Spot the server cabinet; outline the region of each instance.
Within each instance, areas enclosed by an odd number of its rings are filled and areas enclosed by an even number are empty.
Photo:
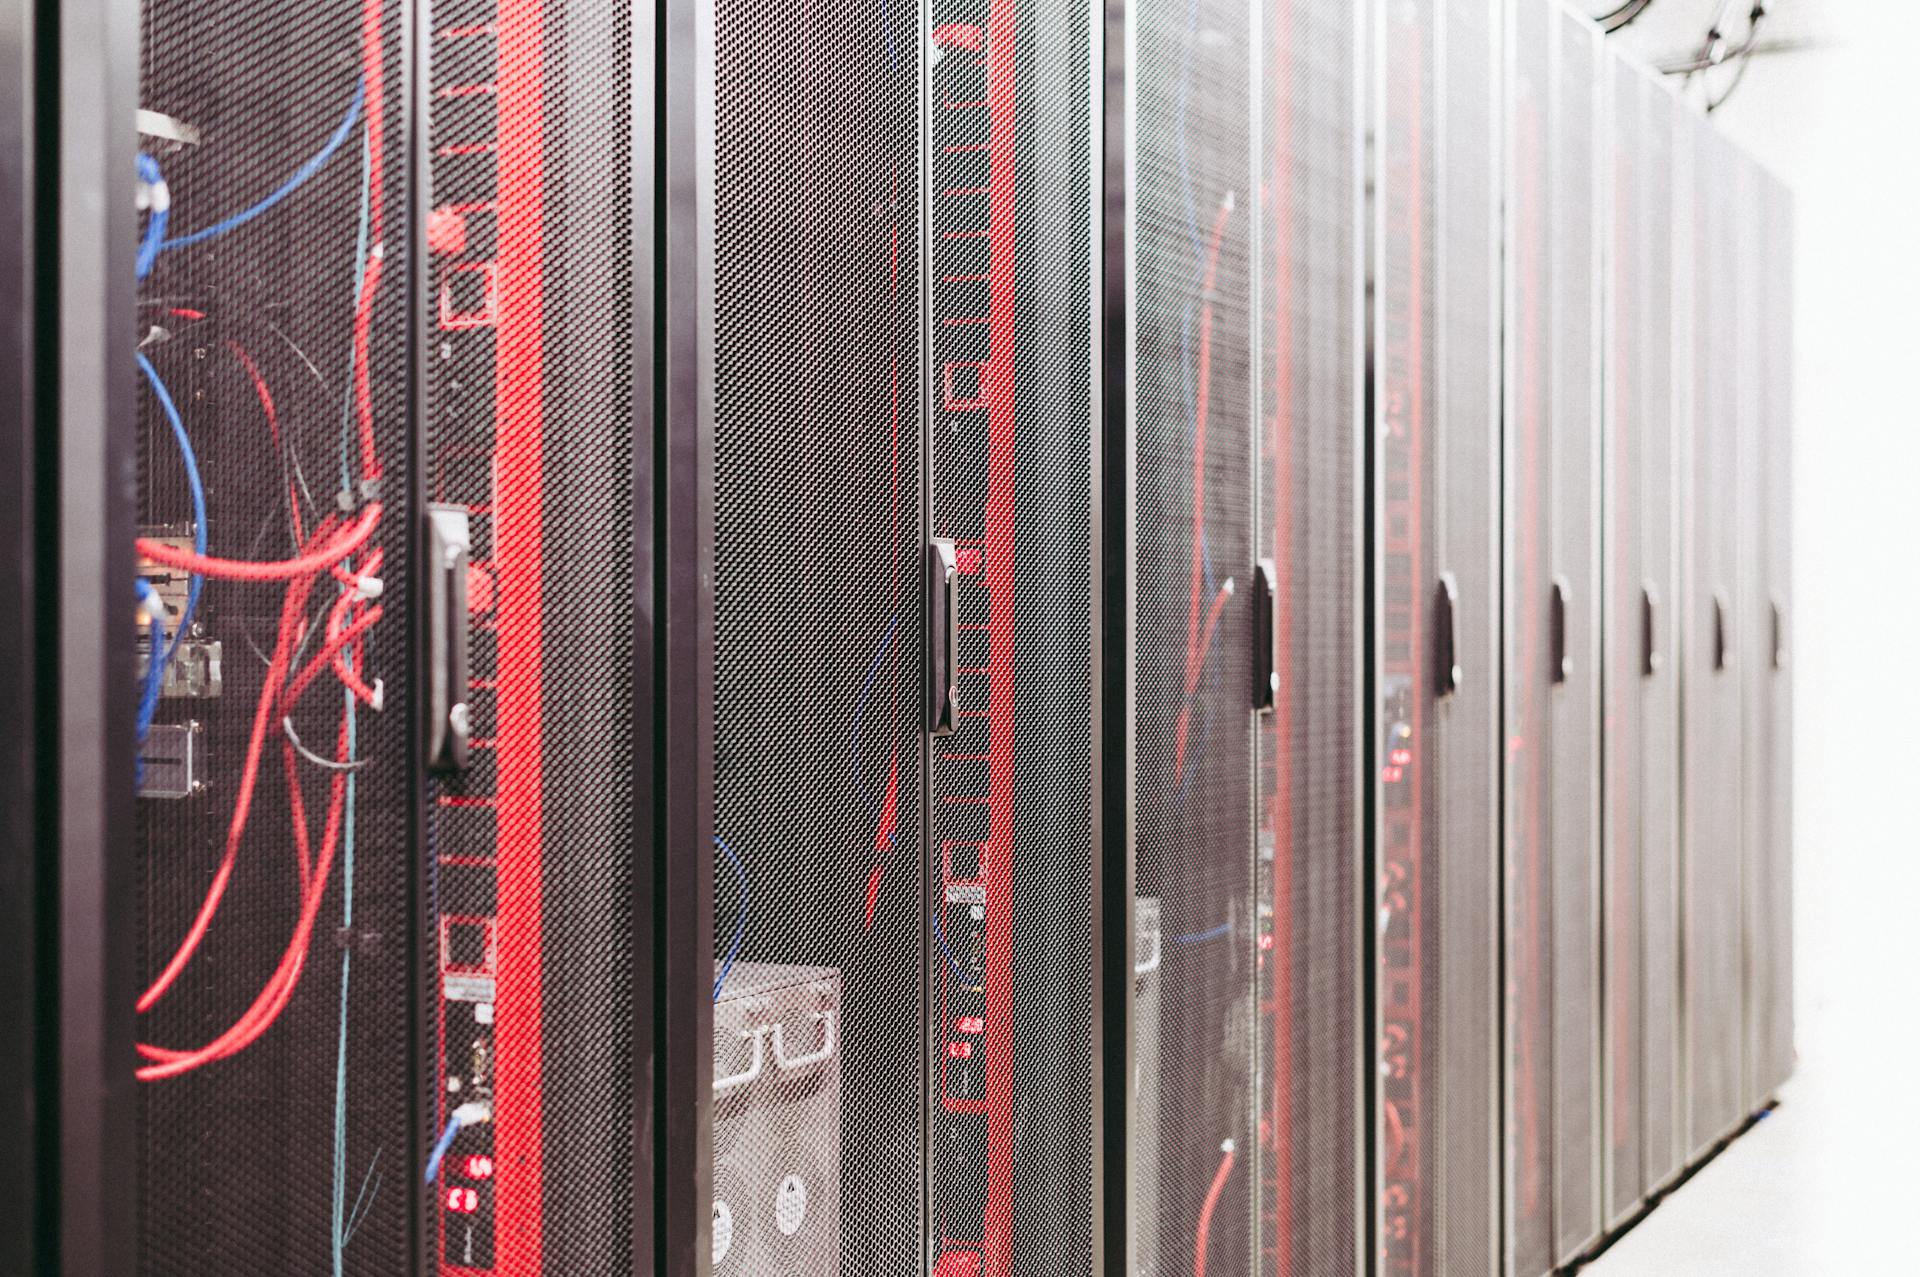
[[[652,197],[632,103],[636,33],[626,19],[562,3],[260,5],[230,12],[155,0],[142,6],[135,323],[125,385],[137,412],[137,491],[136,736],[122,773],[137,786],[139,1084],[136,1266],[143,1272],[614,1272],[634,1264],[648,1096],[638,1078],[652,1024],[635,972],[646,967],[641,884],[645,558],[643,390],[652,343],[638,340],[636,245]]]
[[[797,17],[786,40],[767,39],[770,9],[740,2],[715,7],[688,56],[700,77],[694,99],[713,108],[700,148],[699,268],[710,277],[701,313],[700,424],[712,442],[712,750],[689,765],[712,772],[712,907],[711,1235],[694,1258],[714,1274],[912,1271],[921,1267],[925,1026],[923,1015],[927,811],[921,779],[925,463],[919,406],[919,72],[922,50],[909,9],[874,10],[851,29],[823,10]]]
[[[1620,1223],[1685,1164],[1679,1134],[1679,916],[1678,912],[1679,680],[1674,613],[1678,601],[1675,442],[1677,311],[1673,268],[1676,218],[1675,137],[1685,127],[1682,104],[1658,79],[1625,58],[1610,59],[1610,161],[1612,185],[1607,282],[1604,484],[1605,646],[1604,862],[1607,1223]]]
[[[1376,1107],[1379,1263],[1387,1274],[1493,1273],[1500,1253],[1498,845],[1497,836],[1500,580],[1500,5],[1432,4],[1380,6],[1374,146],[1374,394],[1377,743],[1373,760],[1378,862],[1375,900],[1380,1091]]]
[[[1599,724],[1599,112],[1603,65],[1598,30],[1581,15],[1557,6],[1520,3],[1512,14],[1507,259],[1507,399],[1505,455],[1505,807],[1509,1260],[1519,1277],[1547,1272],[1584,1250],[1600,1233],[1600,1071],[1598,782]]]
[[[824,11],[789,17],[749,3],[694,11],[677,31],[693,116],[695,286],[691,421],[712,494],[711,1122],[690,1165],[712,1195],[689,1255],[669,1259],[716,1272],[1090,1271],[1095,1243],[1094,493],[1096,418],[1093,12],[1083,4],[981,2],[936,8],[930,33],[910,7],[881,7],[850,23]]]
[[[1154,1015],[1133,1020],[1136,1078],[1133,1221],[1136,1274],[1252,1272],[1261,1153],[1255,1131],[1259,1087],[1256,1019],[1259,917],[1254,842],[1257,612],[1269,607],[1255,551],[1258,249],[1263,214],[1256,167],[1257,8],[1244,0],[1146,1],[1128,6],[1128,402],[1120,406],[1133,462],[1128,590],[1132,777],[1131,838],[1136,921],[1149,921],[1134,961]]]
[[[1705,121],[1694,121],[1684,145],[1691,155],[1692,216],[1688,232],[1692,283],[1690,385],[1684,456],[1683,585],[1685,600],[1683,647],[1683,970],[1688,1118],[1684,1143],[1692,1161],[1731,1132],[1744,1115],[1741,793],[1742,705],[1737,674],[1740,534],[1737,464],[1741,454],[1739,409],[1740,381],[1749,370],[1738,342],[1739,207],[1733,193],[1740,157]]]
[[[1793,220],[1791,194],[1769,175],[1757,176],[1757,251],[1747,267],[1757,275],[1755,403],[1749,427],[1754,453],[1750,490],[1755,504],[1745,530],[1754,559],[1745,611],[1746,646],[1755,656],[1747,665],[1746,753],[1747,853],[1747,1108],[1761,1109],[1793,1070],[1792,711],[1788,660],[1791,587],[1792,472]]]
[[[1156,2],[1124,7],[1126,400],[1110,407],[1127,460],[1118,498],[1125,502],[1126,827],[1135,913],[1131,1217],[1134,1272],[1344,1272],[1361,1264],[1359,905],[1358,606],[1359,101],[1361,23],[1337,4],[1262,6],[1228,0],[1197,8]]]
[[[1337,1275],[1365,1265],[1365,1076],[1363,803],[1362,471],[1364,418],[1364,13],[1352,5],[1275,0],[1260,7],[1257,169],[1261,199],[1257,286],[1258,384],[1255,548],[1273,563],[1273,710],[1262,715],[1256,737],[1256,842],[1261,926],[1258,1034],[1261,1062],[1258,1272]]]
[[[138,611],[122,632],[138,656],[136,753],[125,760],[137,802],[139,1018],[139,1271],[237,1273],[267,1267],[386,1273],[409,1263],[410,1214],[431,1136],[415,1118],[429,1072],[407,1014],[414,992],[414,820],[421,815],[408,721],[419,710],[406,635],[414,595],[410,341],[417,266],[407,240],[415,187],[407,143],[414,72],[405,53],[407,10],[382,0],[221,10],[156,0],[141,5],[139,156],[138,289],[122,386],[136,407]],[[384,1167],[400,1187],[374,1191]]]

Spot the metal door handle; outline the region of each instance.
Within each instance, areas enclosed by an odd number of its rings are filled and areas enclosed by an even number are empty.
[[[1712,596],[1713,620],[1713,667],[1715,671],[1723,671],[1727,668],[1730,656],[1730,637],[1728,623],[1728,606],[1721,592],[1715,591]]]
[[[467,697],[469,680],[467,572],[471,543],[466,507],[436,504],[428,506],[427,636],[428,642],[427,766],[431,771],[445,773],[465,769],[469,757],[470,719]]]
[[[1777,671],[1785,668],[1787,658],[1786,647],[1786,625],[1783,606],[1776,598],[1770,602],[1772,631],[1771,638],[1771,664],[1773,669]]]
[[[1652,584],[1643,584],[1641,640],[1642,646],[1642,674],[1649,677],[1658,672],[1662,659],[1657,647],[1657,594]]]
[[[930,650],[927,719],[930,735],[949,736],[954,730],[957,684],[959,614],[957,553],[953,540],[936,538],[929,544],[927,558],[927,611],[930,635]]]
[[[1438,579],[1435,600],[1435,680],[1438,695],[1449,695],[1459,691],[1463,681],[1463,671],[1458,659],[1457,620],[1459,593],[1456,577],[1450,572],[1443,572]]]
[[[1278,582],[1276,565],[1272,559],[1260,559],[1254,572],[1253,613],[1253,705],[1258,713],[1270,713],[1275,708],[1279,678],[1276,665],[1277,601]]]
[[[1552,648],[1552,683],[1565,683],[1570,675],[1569,636],[1570,586],[1564,576],[1556,575],[1552,581],[1550,628]]]

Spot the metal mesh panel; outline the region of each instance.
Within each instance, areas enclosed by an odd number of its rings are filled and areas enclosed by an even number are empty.
[[[1553,567],[1566,592],[1561,683],[1552,691],[1551,836],[1554,1061],[1555,1260],[1568,1260],[1600,1232],[1600,1002],[1599,711],[1601,614],[1599,580],[1600,163],[1598,119],[1604,67],[1597,29],[1583,15],[1564,9],[1556,13],[1559,40],[1553,101],[1551,318],[1552,397],[1550,439]]]
[[[963,0],[939,10],[931,88],[930,337],[933,533],[955,540],[960,556],[958,726],[937,748],[932,765],[933,844],[940,858],[933,1007],[937,1023],[930,1197],[934,1268],[941,1276],[1086,1273],[1091,1267],[1092,1102],[1091,583],[1090,505],[1092,421],[1091,20],[1086,4],[1045,0]]]
[[[1643,70],[1623,60],[1615,62],[1612,107],[1613,212],[1608,339],[1607,565],[1606,912],[1608,1220],[1619,1220],[1675,1168],[1671,1137],[1678,1065],[1675,1036],[1677,955],[1674,880],[1677,686],[1670,618],[1673,603],[1672,350],[1674,337],[1670,245],[1674,222],[1671,133],[1679,104]]]
[[[1765,471],[1761,511],[1764,540],[1767,631],[1763,637],[1764,714],[1760,747],[1767,751],[1763,805],[1765,855],[1761,870],[1770,880],[1772,894],[1755,941],[1772,959],[1763,1032],[1756,1047],[1761,1056],[1757,1081],[1763,1095],[1781,1085],[1794,1068],[1793,925],[1793,766],[1791,654],[1793,377],[1793,308],[1794,218],[1791,192],[1773,183],[1768,191],[1767,243],[1760,259],[1766,272],[1764,386]]]
[[[1383,17],[1374,280],[1379,329],[1375,361],[1380,526],[1379,683],[1379,975],[1381,1064],[1380,1243],[1383,1272],[1398,1274],[1491,1272],[1497,1252],[1496,977],[1492,742],[1495,738],[1498,496],[1495,426],[1499,409],[1496,222],[1493,5],[1394,6]],[[1437,661],[1448,610],[1459,686],[1447,688]],[[1443,601],[1443,572],[1454,596]]]
[[[1358,12],[1343,4],[1276,0],[1262,7],[1260,316],[1259,509],[1255,546],[1277,566],[1276,707],[1258,731],[1258,842],[1264,961],[1260,1011],[1263,1087],[1261,1103],[1260,1272],[1319,1275],[1353,1271],[1363,1258],[1361,945],[1364,910],[1360,849],[1358,616],[1361,581],[1357,522],[1361,335]]]
[[[736,1],[713,11],[712,310],[714,449],[714,958],[713,1273],[720,1274],[910,1273],[921,1265],[924,892],[919,737],[922,455],[918,412],[916,87],[921,46],[906,6],[797,13]]]
[[[474,536],[470,652],[474,760],[465,773],[433,787],[428,827],[435,870],[436,1127],[479,1094],[491,1099],[491,1121],[455,1135],[431,1206],[436,1258],[444,1272],[613,1271],[631,1262],[632,1141],[612,1115],[630,1113],[633,846],[633,623],[636,589],[632,528],[630,190],[625,76],[630,35],[623,15],[561,0],[438,0],[431,14],[434,298],[428,460],[430,497],[466,509]]]
[[[168,115],[198,138],[183,146],[148,133],[140,143],[170,192],[167,237],[138,293],[141,352],[178,409],[205,487],[206,517],[195,514],[180,448],[154,384],[126,369],[139,406],[139,522],[143,534],[186,548],[202,532],[212,556],[277,561],[325,544],[346,518],[374,521],[356,565],[384,579],[383,614],[346,658],[367,683],[384,678],[384,711],[349,704],[324,655],[325,627],[343,588],[324,573],[262,583],[210,578],[171,662],[144,746],[137,844],[141,867],[139,971],[151,1007],[139,1017],[142,1042],[189,1053],[223,1040],[232,1051],[183,1061],[146,1054],[139,1094],[139,1270],[147,1274],[392,1273],[407,1264],[406,1191],[395,1186],[411,1165],[406,970],[408,806],[402,750],[409,713],[403,632],[407,570],[404,497],[408,264],[403,253],[370,251],[387,234],[403,239],[407,84],[399,3],[259,4],[218,8],[156,0],[142,6],[141,107]],[[188,591],[185,571],[141,566],[179,624]],[[295,753],[285,724],[316,757],[365,760],[349,774]],[[196,949],[190,928],[206,901],[212,919]],[[190,784],[181,747],[190,736],[199,761]],[[189,955],[163,994],[164,973],[175,954]],[[297,699],[287,679],[316,671]],[[384,495],[360,482],[384,470]]]
[[[1689,1091],[1688,1151],[1695,1156],[1732,1130],[1741,1109],[1741,868],[1739,854],[1740,703],[1734,665],[1736,514],[1734,506],[1737,357],[1731,287],[1735,212],[1728,194],[1733,175],[1731,149],[1712,129],[1697,123],[1691,126],[1693,154],[1693,375],[1687,469],[1686,617],[1684,695],[1684,969]]]
[[[1137,461],[1134,622],[1136,663],[1135,784],[1136,891],[1157,901],[1160,932],[1157,954],[1158,1040],[1135,1048],[1158,1072],[1155,1111],[1136,1111],[1155,1161],[1136,1200],[1139,1274],[1180,1273],[1202,1263],[1212,1272],[1247,1272],[1251,1263],[1257,1166],[1253,1138],[1256,927],[1249,610],[1253,500],[1253,257],[1260,206],[1253,181],[1249,6],[1237,0],[1145,3],[1135,10],[1133,208],[1133,423]]]
[[[1651,675],[1641,677],[1639,791],[1642,1012],[1639,1025],[1644,1190],[1664,1184],[1680,1168],[1683,1085],[1681,1045],[1679,848],[1680,758],[1680,583],[1677,532],[1681,496],[1677,471],[1682,386],[1677,361],[1683,350],[1682,300],[1691,280],[1674,270],[1675,246],[1685,224],[1683,156],[1676,143],[1683,125],[1683,106],[1664,88],[1647,88],[1641,128],[1639,217],[1642,228],[1639,321],[1633,328],[1641,362],[1638,380],[1640,469],[1637,530],[1640,574],[1656,600],[1653,649],[1659,660]]]

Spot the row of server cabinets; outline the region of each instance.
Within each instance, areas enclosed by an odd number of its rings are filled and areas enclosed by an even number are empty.
[[[93,0],[49,8],[6,0],[8,254],[6,563],[10,753],[8,955],[6,1087],[34,1129],[0,1170],[30,1224],[0,1239],[0,1269],[71,1273],[1069,1277],[1078,1273],[1539,1277],[1587,1253],[1767,1104],[1790,1069],[1788,515],[1791,203],[1783,190],[1580,15],[1546,0],[1187,0],[600,6],[569,0]]]

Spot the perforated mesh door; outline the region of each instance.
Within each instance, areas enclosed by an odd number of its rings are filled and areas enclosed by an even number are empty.
[[[433,1068],[430,1121],[443,1132],[463,1104],[488,1103],[491,1120],[454,1133],[429,1197],[428,1234],[439,1271],[464,1274],[617,1271],[631,1264],[632,1142],[621,1115],[632,1112],[633,898],[636,567],[633,524],[631,186],[629,71],[632,35],[623,12],[568,0],[435,0],[430,15],[432,173],[428,497],[466,511],[473,543],[469,575],[471,764],[430,787],[427,825],[434,884],[426,973]]]
[[[713,277],[715,952],[712,1271],[717,1275],[903,1273],[920,1267],[924,892],[919,737],[922,454],[917,395],[917,83],[922,45],[909,6],[794,11],[741,0],[716,7],[710,28],[713,108],[710,248]]]
[[[1361,946],[1365,912],[1360,840],[1360,547],[1358,543],[1361,370],[1359,14],[1344,4],[1275,0],[1261,7],[1261,149],[1259,509],[1254,545],[1277,565],[1276,705],[1257,733],[1258,841],[1262,917],[1272,919],[1260,988],[1261,1094],[1260,1271],[1281,1274],[1350,1273],[1363,1260]]]
[[[1670,244],[1674,223],[1671,135],[1679,106],[1674,96],[1639,67],[1622,60],[1614,62],[1610,149],[1613,178],[1607,346],[1606,559],[1606,982],[1608,1220],[1618,1221],[1675,1168],[1671,1137],[1678,1062],[1676,1043],[1675,803],[1678,779],[1673,611],[1672,349],[1674,340]]]
[[[1050,0],[955,0],[934,7],[937,60],[931,74],[929,315],[934,534],[954,539],[960,555],[958,716],[955,734],[938,741],[932,768],[933,842],[939,876],[933,989],[936,1020],[930,1200],[935,1271],[943,1275],[1078,1274],[1091,1268],[1092,1101],[1091,590],[1090,495],[1095,365],[1092,344],[1092,13],[1085,4]]]
[[[1514,12],[1508,251],[1509,345],[1506,474],[1506,820],[1509,1132],[1513,1266],[1520,1275],[1543,1272],[1571,1257],[1599,1232],[1599,1157],[1598,612],[1598,126],[1600,47],[1594,26],[1566,9],[1522,3]]]
[[[1599,808],[1601,603],[1600,582],[1600,375],[1601,109],[1605,65],[1598,30],[1584,15],[1564,9],[1557,14],[1559,44],[1553,105],[1552,414],[1550,440],[1554,569],[1567,594],[1562,643],[1562,681],[1552,692],[1551,829],[1555,1134],[1554,1151],[1556,1261],[1569,1260],[1600,1234],[1600,1139],[1601,1025]]]
[[[1134,12],[1132,405],[1137,472],[1134,617],[1136,891],[1159,902],[1157,952],[1157,1040],[1135,1046],[1154,1078],[1155,1108],[1135,1110],[1153,1163],[1135,1200],[1139,1274],[1181,1273],[1202,1262],[1210,1272],[1247,1273],[1252,1262],[1256,1161],[1254,1017],[1257,924],[1253,832],[1252,591],[1255,247],[1262,206],[1254,181],[1250,6],[1242,0],[1154,0]]]
[[[1765,753],[1760,810],[1764,848],[1757,871],[1766,876],[1770,894],[1760,913],[1753,943],[1768,958],[1767,980],[1762,989],[1761,1031],[1756,1037],[1756,1098],[1763,1098],[1787,1079],[1794,1067],[1793,953],[1793,767],[1791,654],[1792,536],[1792,414],[1794,217],[1791,191],[1776,183],[1768,182],[1766,246],[1760,260],[1765,276],[1762,432],[1765,452],[1760,513],[1765,593],[1760,653],[1762,692],[1761,736],[1754,746]]]
[[[1382,16],[1381,91],[1376,137],[1375,395],[1379,480],[1378,741],[1378,989],[1381,1062],[1379,1219],[1381,1264],[1387,1274],[1491,1273],[1498,1250],[1497,1037],[1494,741],[1497,735],[1498,317],[1495,12],[1494,5],[1391,6]]]
[[[141,151],[165,179],[171,203],[164,231],[142,219],[158,248],[132,320],[155,382],[129,365],[122,374],[138,405],[138,520],[143,536],[228,559],[276,562],[334,545],[346,522],[372,529],[349,562],[384,581],[379,617],[342,659],[352,678],[384,686],[383,709],[350,702],[326,656],[328,618],[349,587],[314,569],[261,583],[209,578],[186,626],[186,572],[141,564],[184,637],[167,666],[143,752],[139,814],[141,1042],[190,1057],[143,1055],[139,1102],[138,1268],[146,1274],[393,1273],[407,1266],[407,1193],[396,1185],[417,1165],[406,1100],[417,1083],[406,1038],[408,856],[406,599],[407,256],[405,8],[391,1],[211,6],[154,0],[142,6],[140,106],[171,117],[199,139],[184,146],[143,134]],[[155,384],[169,392],[205,485],[206,515],[195,513],[179,445]],[[192,785],[181,748],[190,737],[198,760]],[[205,905],[210,922],[196,947],[191,928]]]
[[[1729,197],[1735,155],[1715,131],[1695,122],[1688,144],[1693,151],[1692,298],[1693,345],[1685,520],[1684,779],[1684,974],[1689,1092],[1688,1153],[1696,1156],[1730,1131],[1741,1115],[1741,887],[1739,795],[1740,703],[1735,665],[1737,513],[1735,503],[1737,349],[1734,329],[1735,209]]]
[[[1679,547],[1682,359],[1686,340],[1683,300],[1692,283],[1686,271],[1674,268],[1685,224],[1684,106],[1666,89],[1645,86],[1637,163],[1640,171],[1638,317],[1633,330],[1641,361],[1637,387],[1639,468],[1636,534],[1641,578],[1655,599],[1651,649],[1657,661],[1651,674],[1639,674],[1639,879],[1642,1003],[1638,1026],[1640,1085],[1638,1092],[1645,1190],[1665,1184],[1681,1167],[1684,1087],[1681,1046],[1680,934],[1680,787],[1681,589]]]

